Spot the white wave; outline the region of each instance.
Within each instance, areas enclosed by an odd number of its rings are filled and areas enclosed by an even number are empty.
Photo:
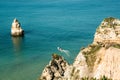
[[[59,47],[57,47],[58,51],[61,51],[59,52],[64,53],[68,56],[70,56],[69,53],[71,52],[68,50],[66,50]]]

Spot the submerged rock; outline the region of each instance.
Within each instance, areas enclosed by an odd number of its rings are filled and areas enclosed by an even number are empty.
[[[20,24],[18,20],[15,18],[12,24],[11,31],[11,35],[14,36],[23,36],[24,34],[24,30],[22,29]]]

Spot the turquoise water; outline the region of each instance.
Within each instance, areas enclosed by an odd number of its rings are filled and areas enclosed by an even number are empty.
[[[57,53],[64,56],[66,60],[70,63],[72,63],[75,57],[76,57],[82,46],[84,47],[91,43],[93,39],[95,30],[102,20],[106,17],[112,16],[115,17],[120,18],[120,1],[118,0],[87,0],[26,0],[28,1],[22,0],[1,0],[0,3],[0,80],[37,80],[46,64],[48,64],[52,53]],[[22,38],[14,38],[10,36],[10,31],[12,22],[14,18],[17,18],[20,22],[22,26],[22,27],[25,31],[25,36]],[[65,54],[58,51],[57,48],[58,46],[62,48],[70,51],[70,57],[69,57]]]

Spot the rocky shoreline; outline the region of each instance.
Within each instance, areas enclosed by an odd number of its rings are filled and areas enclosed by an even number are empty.
[[[120,65],[119,67],[120,61],[120,25],[120,20],[112,17],[108,17],[110,18],[105,18],[101,23],[99,27],[97,29],[95,33],[93,43],[89,45],[85,48],[83,48],[75,59],[73,64],[69,65],[64,59],[64,58],[56,54],[52,55],[52,59],[48,65],[47,65],[43,71],[41,77],[40,75],[40,80],[100,80],[98,79],[103,80],[111,79],[114,80],[119,80],[120,78],[119,71],[120,73]],[[101,78],[102,76],[103,78],[103,79]]]

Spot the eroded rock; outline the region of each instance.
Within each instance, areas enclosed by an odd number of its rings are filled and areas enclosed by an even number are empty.
[[[40,78],[40,80],[62,80],[62,78],[64,75],[66,68],[67,70],[68,64],[64,59],[62,56],[55,54],[52,55],[52,60],[50,62],[44,69]]]
[[[23,36],[24,34],[24,30],[22,29],[20,24],[18,20],[15,18],[12,24],[11,31],[11,35],[14,36]]]

